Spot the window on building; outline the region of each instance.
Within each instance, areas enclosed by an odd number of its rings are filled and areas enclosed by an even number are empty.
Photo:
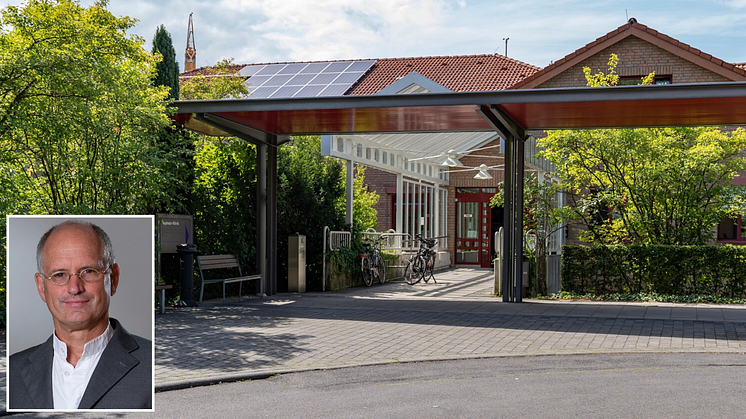
[[[718,240],[727,242],[732,241],[742,241],[746,242],[746,223],[743,222],[746,221],[742,215],[740,215],[734,218],[725,218],[718,224]]]
[[[435,185],[427,183],[403,180],[402,210],[403,232],[413,238],[417,234],[421,234],[426,237],[439,237],[447,234],[447,224],[448,216],[447,209],[448,191]],[[447,248],[447,240],[439,240],[439,248],[442,250]]]
[[[636,85],[640,85],[641,79],[646,76],[620,76],[618,84],[619,86]],[[672,75],[655,75],[653,84],[658,85],[672,84]]]

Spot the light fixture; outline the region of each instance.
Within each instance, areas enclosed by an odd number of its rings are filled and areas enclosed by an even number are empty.
[[[474,179],[491,179],[493,178],[488,172],[489,168],[486,164],[481,164],[479,167],[479,171],[474,177]]]
[[[448,151],[446,159],[441,163],[442,166],[457,167],[463,166],[463,165],[458,159],[458,154],[456,150],[452,149]]]

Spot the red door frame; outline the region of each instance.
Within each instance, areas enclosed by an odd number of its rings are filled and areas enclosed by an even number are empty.
[[[488,204],[495,192],[484,192],[485,189],[492,190],[496,188],[456,188],[456,223],[461,223],[459,216],[463,217],[468,216],[478,218],[477,227],[477,238],[458,237],[458,225],[455,226],[456,236],[456,264],[461,265],[469,265],[480,266],[484,268],[490,268],[492,261],[492,243],[491,224],[492,209]],[[460,208],[463,203],[477,203],[477,213],[461,214]],[[477,251],[477,261],[465,261],[462,254]]]

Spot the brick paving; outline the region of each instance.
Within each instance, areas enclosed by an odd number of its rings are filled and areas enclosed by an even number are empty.
[[[253,297],[236,300],[209,302],[198,308],[169,309],[156,317],[156,388],[161,391],[216,382],[257,378],[288,372],[403,362],[559,354],[671,352],[746,352],[746,306],[645,303],[609,303],[525,300],[522,304],[503,303],[500,298],[491,297],[492,271],[460,268],[435,273],[438,282],[411,286],[400,281],[339,292],[296,294],[285,294],[263,299]],[[0,339],[0,346],[5,354],[5,339]],[[0,366],[5,370],[6,358],[1,357]]]
[[[662,303],[609,303],[524,300],[522,304],[503,303],[500,298],[491,297],[492,271],[476,269],[453,269],[437,273],[438,283],[410,285],[400,282],[332,293],[286,294],[264,299],[248,298],[223,304],[209,303],[194,309],[172,309],[156,317],[156,388],[162,390],[229,380],[259,378],[286,372],[403,362],[488,357],[563,354],[656,352],[746,352],[746,307],[740,306],[668,304]]]

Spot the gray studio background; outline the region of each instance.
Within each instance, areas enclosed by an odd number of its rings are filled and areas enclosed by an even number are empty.
[[[51,316],[45,304],[38,295],[34,279],[36,271],[36,245],[43,234],[51,227],[69,219],[78,219],[91,222],[102,228],[111,238],[116,261],[120,267],[120,282],[115,294],[111,297],[110,316],[118,319],[129,332],[153,340],[154,310],[154,218],[150,216],[83,216],[79,217],[71,216],[60,217],[52,216],[9,216],[7,227],[8,258],[7,269],[7,324],[8,356],[14,353],[43,342],[50,336],[54,328]]]

